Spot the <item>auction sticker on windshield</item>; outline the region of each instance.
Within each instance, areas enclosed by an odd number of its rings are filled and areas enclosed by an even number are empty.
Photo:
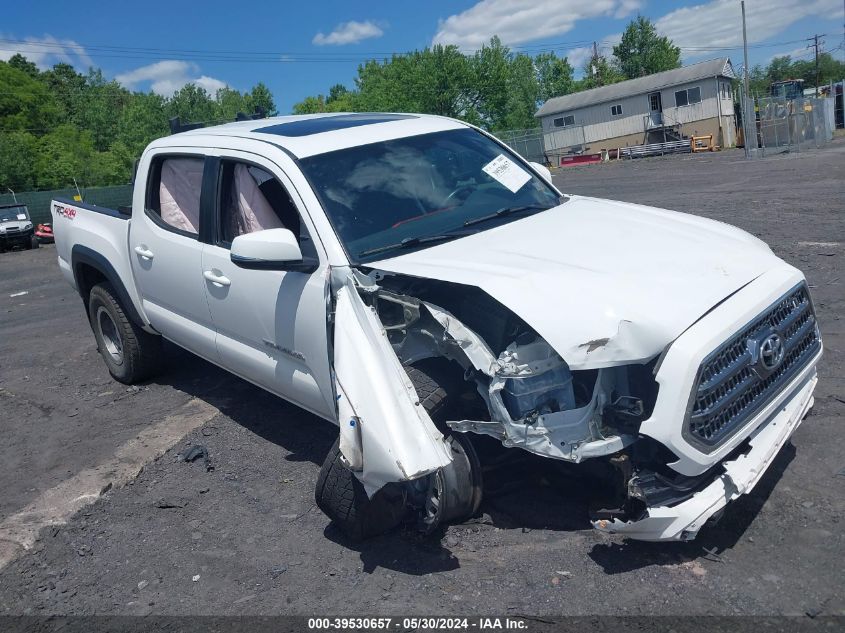
[[[531,179],[531,175],[504,155],[500,154],[490,162],[481,168],[486,173],[506,187],[512,192],[515,193]]]

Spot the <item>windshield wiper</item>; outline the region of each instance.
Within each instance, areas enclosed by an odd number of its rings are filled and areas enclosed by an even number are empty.
[[[358,257],[363,257],[369,255],[396,249],[401,249],[410,248],[422,244],[439,241],[445,241],[462,237],[466,234],[464,233],[449,233],[418,237],[409,237],[404,239],[399,242],[386,245],[365,250],[358,253]]]
[[[537,204],[531,205],[524,205],[508,207],[504,207],[490,214],[466,220],[463,224],[465,227],[517,213],[528,211],[544,211],[553,207]]]

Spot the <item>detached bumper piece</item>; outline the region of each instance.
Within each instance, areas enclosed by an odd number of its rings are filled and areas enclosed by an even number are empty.
[[[702,486],[701,478],[689,478],[683,485],[669,486],[666,481],[633,480],[645,494],[640,503],[629,503],[628,508],[641,508],[634,518],[598,515],[592,522],[594,527],[603,532],[623,535],[638,540],[655,541],[692,540],[707,521],[719,513],[731,501],[751,491],[771,464],[777,454],[801,422],[813,404],[813,392],[818,379],[814,370],[808,376],[803,378],[791,395],[769,419],[749,437],[746,451],[731,459],[724,461],[715,472],[720,473],[709,485]],[[659,501],[662,494],[666,505],[648,506],[647,502]]]

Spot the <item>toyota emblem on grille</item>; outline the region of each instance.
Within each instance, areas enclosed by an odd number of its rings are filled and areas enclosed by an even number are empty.
[[[773,333],[764,339],[760,345],[759,358],[761,365],[768,371],[773,371],[780,365],[783,360],[785,353],[785,349],[783,339],[777,333]]]

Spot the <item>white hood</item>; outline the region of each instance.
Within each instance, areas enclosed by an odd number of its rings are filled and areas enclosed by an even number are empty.
[[[769,269],[784,265],[761,240],[729,225],[699,217],[632,204],[575,196],[559,207],[467,237],[368,265],[375,269],[479,287],[522,318],[552,345],[572,369],[600,368],[651,359],[715,305]]]

